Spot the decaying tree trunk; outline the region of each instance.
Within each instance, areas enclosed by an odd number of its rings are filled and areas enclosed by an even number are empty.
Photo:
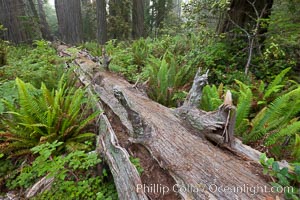
[[[100,127],[97,151],[103,155],[109,165],[113,175],[120,199],[202,199],[271,199],[276,195],[269,192],[271,187],[262,176],[258,175],[261,170],[257,163],[247,156],[241,155],[240,151],[249,150],[231,135],[232,124],[235,125],[229,112],[234,112],[234,107],[226,102],[216,112],[205,112],[197,109],[195,104],[201,97],[201,85],[206,81],[207,75],[201,76],[199,72],[195,79],[193,88],[183,107],[173,110],[163,106],[149,99],[141,92],[119,76],[104,70],[87,58],[86,54],[80,52],[75,62],[79,67],[75,72],[84,85],[88,86],[89,92],[96,95],[99,99],[95,99],[96,107],[105,111],[99,118]],[[129,159],[129,155],[139,158],[144,171],[140,177]],[[210,142],[204,138],[210,135],[217,135],[222,138],[220,145]],[[258,154],[254,154],[254,159]],[[198,95],[194,92],[198,91]]]

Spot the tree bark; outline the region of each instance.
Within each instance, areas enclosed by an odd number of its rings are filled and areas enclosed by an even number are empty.
[[[144,5],[145,3],[141,0],[133,0],[132,13],[132,36],[135,40],[136,39],[144,36],[144,28],[145,30],[144,21]]]
[[[22,16],[26,16],[25,9],[25,5],[23,1],[24,0],[0,0],[0,22],[7,30],[2,33],[1,37],[2,39],[11,41],[15,43],[28,42],[29,39],[30,41],[30,36],[24,25],[23,21],[21,19]]]
[[[130,22],[130,18],[131,10],[130,5],[131,5],[129,0],[110,0],[109,3],[109,14],[108,18],[109,26],[109,32],[110,38],[122,40],[124,40],[128,39],[131,34],[130,29],[131,25]]]
[[[43,0],[37,0],[38,4],[39,16],[39,20],[40,28],[42,35],[43,38],[47,40],[52,41],[53,39],[52,34],[51,36],[50,28],[47,21],[45,11],[44,13]]]
[[[106,12],[106,1],[104,0],[96,0],[97,19],[97,34],[98,42],[102,45],[104,45],[107,41],[107,29]]]
[[[59,30],[59,35],[60,33],[61,40],[69,44],[77,44],[82,42],[83,40],[83,36],[81,10],[81,4],[80,0],[55,0],[55,6],[57,15]]]
[[[167,12],[166,13],[167,8],[166,7],[166,2],[167,4],[166,0],[158,0],[157,7],[156,6],[157,11],[156,22],[156,28],[162,28],[162,22],[163,22]]]
[[[273,3],[273,0],[262,0],[258,1],[248,0],[232,0],[230,5],[230,9],[228,10],[227,15],[222,19],[220,19],[220,23],[218,29],[219,34],[220,33],[230,32],[233,29],[239,28],[237,26],[244,28],[249,31],[250,29],[251,31],[253,27],[256,23],[257,17],[254,9],[251,4],[251,3],[255,2],[254,5],[260,15],[262,12],[262,18],[266,19],[270,16]],[[259,32],[259,33],[263,33],[266,32],[266,28],[261,28]]]
[[[270,186],[263,177],[256,174],[263,169],[257,166],[257,162],[253,162],[247,157],[224,149],[206,140],[204,136],[208,134],[213,134],[226,128],[227,112],[223,107],[213,112],[205,112],[196,109],[188,98],[185,106],[174,111],[149,99],[141,92],[126,81],[113,73],[101,70],[96,64],[81,55],[75,60],[79,67],[76,72],[84,84],[88,86],[90,92],[98,96],[105,112],[99,124],[103,124],[99,136],[98,146],[111,168],[119,195],[123,199],[147,199],[146,195],[151,199],[252,199],[258,199],[273,198],[275,194],[264,192],[264,188],[270,192]],[[144,170],[141,176],[141,183],[128,159],[128,154],[140,158],[140,163]],[[199,120],[192,120],[188,118],[197,116]],[[198,100],[199,96],[190,99]],[[200,126],[192,126],[195,122]],[[114,124],[111,128],[109,123]],[[178,113],[182,115],[177,117]]]

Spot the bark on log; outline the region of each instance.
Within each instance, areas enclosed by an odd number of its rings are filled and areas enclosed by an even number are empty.
[[[120,199],[147,199],[146,195],[151,199],[176,199],[174,195],[179,194],[181,199],[265,199],[276,195],[264,190],[270,191],[270,186],[264,178],[258,174],[262,169],[249,159],[243,157],[221,148],[201,137],[206,132],[211,133],[223,129],[227,118],[222,109],[218,111],[209,113],[195,109],[181,108],[183,111],[178,112],[165,107],[147,98],[139,91],[122,78],[112,73],[98,69],[95,73],[95,64],[86,58],[80,57],[75,60],[79,66],[78,73],[82,82],[90,88],[92,93],[97,94],[110,121],[114,123],[112,128],[103,114],[101,120],[102,126],[99,137],[102,151],[112,170]],[[141,160],[145,157],[157,166],[154,170],[142,165],[148,178],[142,175],[142,183],[150,188],[137,188],[140,180],[129,161],[127,151],[132,152],[137,149],[133,154],[145,153],[139,156]],[[185,116],[199,116],[196,120],[198,128],[192,127],[182,119],[174,114],[193,113]],[[155,175],[157,170],[161,170],[167,177],[159,179]],[[168,187],[169,191],[162,195],[164,186]],[[149,191],[151,187],[162,190]],[[154,186],[152,181],[159,181]],[[170,184],[162,185],[167,183],[173,183],[174,187]],[[166,181],[166,179],[172,179],[172,181]],[[157,197],[154,193],[160,193]]]
[[[135,185],[142,184],[140,177],[137,170],[130,161],[128,152],[123,148],[119,145],[118,140],[114,131],[106,115],[103,112],[99,117],[98,121],[99,127],[99,132],[97,138],[96,152],[104,157],[110,168],[111,172],[113,175],[118,194],[119,199],[141,200],[148,199],[144,192],[139,193],[135,192]],[[91,69],[93,72],[95,64],[91,68],[84,71],[80,69],[76,71],[82,83],[89,86],[88,91],[93,98],[94,94],[93,88],[91,84],[90,74],[88,78],[86,78],[86,75]],[[98,99],[93,99],[93,103],[95,104],[95,109],[99,110],[103,110],[103,107],[101,103]],[[83,64],[82,60],[78,60],[79,63]],[[92,65],[85,65],[89,67]]]
[[[26,193],[25,197],[28,199],[33,197],[37,195],[38,194],[50,189],[54,181],[54,177],[49,178],[49,177],[46,176],[42,178],[37,182],[30,188],[26,191]]]

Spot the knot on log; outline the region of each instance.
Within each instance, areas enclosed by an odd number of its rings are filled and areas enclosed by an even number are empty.
[[[201,75],[200,72],[201,74],[201,69],[199,68],[195,76],[191,90],[190,90],[184,103],[183,106],[190,107],[198,107],[200,104],[201,99],[202,95],[202,90],[204,86],[208,83],[208,75],[209,69],[205,74]]]
[[[144,121],[140,115],[140,114],[133,110],[132,106],[124,94],[118,87],[114,87],[113,90],[114,95],[116,98],[125,109],[127,113],[129,121],[131,122],[133,129],[133,139],[131,139],[131,142],[136,142],[134,141],[141,142],[142,142],[151,137],[152,130],[151,126],[147,125]]]
[[[198,108],[200,104],[202,96],[202,90],[204,86],[208,83],[208,70],[205,74],[201,75],[201,69],[198,70],[195,76],[193,84],[185,101],[182,107],[175,110],[176,114],[186,121],[194,128],[200,131],[200,136],[204,130],[209,130],[210,132],[204,134],[207,138],[219,144],[227,144],[231,147],[234,137],[234,130],[235,122],[236,114],[235,116],[236,110],[232,103],[232,99],[231,92],[227,91],[224,99],[224,103],[220,106],[218,110],[213,112],[207,112],[199,110]]]

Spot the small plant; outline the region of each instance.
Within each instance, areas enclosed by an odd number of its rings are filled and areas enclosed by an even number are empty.
[[[14,47],[15,46],[10,46],[7,53],[7,65],[0,69],[0,80],[13,80],[17,77],[21,78],[24,82],[29,82],[33,85],[38,88],[41,86],[41,82],[45,83],[49,89],[55,88],[64,71],[62,59],[58,57],[55,50],[46,41],[40,40],[42,41],[35,41],[33,49],[32,46],[26,46],[26,45]]]
[[[130,160],[132,164],[136,167],[137,170],[140,175],[142,174],[144,170],[141,166],[140,164],[140,160],[141,159],[137,158],[130,156]]]
[[[1,140],[0,152],[7,154],[11,157],[22,156],[30,154],[30,149],[46,142],[52,142],[56,140],[64,143],[64,145],[60,147],[60,151],[66,150],[70,152],[76,149],[88,149],[88,145],[84,143],[87,140],[94,138],[95,134],[86,131],[88,126],[100,112],[89,113],[92,110],[85,97],[85,91],[80,88],[77,89],[66,84],[63,77],[59,83],[58,89],[52,91],[48,90],[46,86],[42,84],[41,89],[37,89],[28,83],[25,83],[17,77],[16,82],[18,89],[18,106],[6,100],[3,100],[8,110],[1,117],[2,126],[1,127],[3,131],[0,132]]]
[[[187,84],[191,82],[193,75],[191,66],[185,66],[181,67],[177,64],[173,54],[167,51],[162,59],[158,59],[153,57],[149,59],[149,62],[146,67],[143,73],[143,77],[149,77],[149,83],[148,94],[150,98],[166,106],[172,107],[176,106],[176,99],[174,99],[174,95],[183,89]]]
[[[299,200],[300,198],[300,188],[299,190],[300,182],[300,163],[291,164],[290,168],[285,167],[281,168],[280,167],[277,161],[274,161],[274,158],[267,158],[265,153],[262,153],[260,157],[260,163],[262,164],[263,168],[263,173],[266,174],[270,175],[272,179],[271,185],[276,188],[278,192],[282,192],[282,189],[284,189],[284,194],[287,199]]]
[[[218,89],[215,85],[209,86],[211,85],[207,85],[203,88],[201,101],[200,104],[200,109],[207,111],[213,111],[217,109],[223,102],[222,98],[221,97],[223,93],[223,86],[221,83]]]
[[[23,167],[19,176],[11,182],[11,188],[21,187],[27,189],[41,177],[47,176],[47,178],[53,177],[54,179],[51,189],[40,194],[34,199],[117,199],[116,190],[113,183],[104,181],[103,177],[97,176],[93,172],[92,168],[101,161],[98,157],[96,153],[86,153],[82,151],[75,151],[65,156],[55,156],[55,153],[58,148],[63,145],[63,142],[54,141],[53,143],[46,143],[35,147],[31,149],[32,152],[39,155],[32,164]]]

